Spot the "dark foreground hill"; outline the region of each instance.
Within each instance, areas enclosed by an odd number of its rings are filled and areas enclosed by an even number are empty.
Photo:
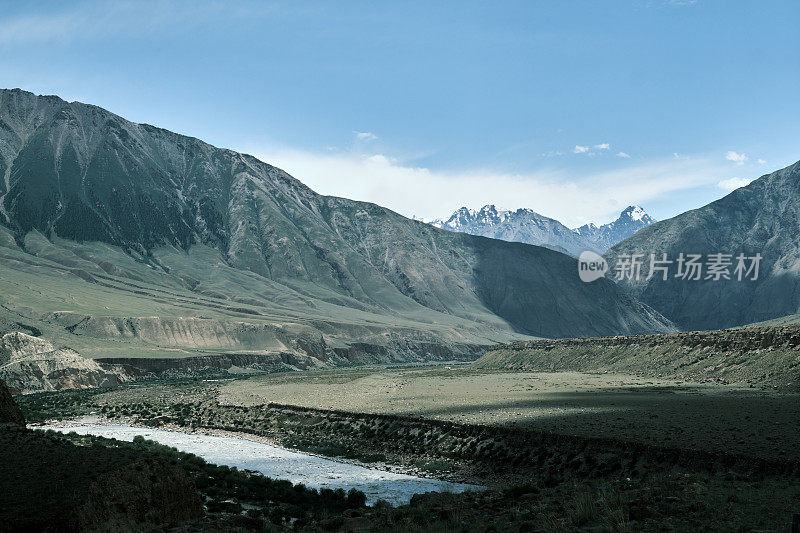
[[[78,447],[58,436],[37,433],[25,428],[25,419],[4,382],[0,380],[0,525],[0,529],[7,531],[84,531],[149,529],[179,524],[203,516],[202,502],[192,480],[172,457],[139,453],[133,449],[92,446],[90,441]]]
[[[25,419],[19,407],[14,400],[10,391],[3,381],[0,381],[0,424],[14,424],[20,426],[25,426]]]
[[[622,282],[642,300],[686,330],[718,329],[765,321],[797,313],[800,309],[800,162],[762,177],[715,202],[645,228],[613,248],[607,256],[613,264],[622,256],[642,253],[646,258],[641,280]],[[680,254],[721,254],[732,256],[731,279],[708,279],[705,271],[700,280],[686,280],[674,277],[677,272],[675,265],[666,281],[659,272],[649,280],[644,279],[649,271],[647,266],[651,252],[660,258],[666,252],[668,260],[677,260]],[[757,280],[739,281],[734,274],[738,254],[750,257],[760,254],[762,258]]]
[[[65,532],[82,531],[160,531],[180,526],[193,530],[224,531],[262,530],[266,524],[271,530],[297,521],[322,520],[345,511],[364,507],[365,495],[357,491],[314,490],[282,480],[273,480],[257,474],[207,463],[201,458],[138,437],[129,442],[72,433],[65,435],[51,431],[44,432],[27,429],[21,410],[0,380],[0,530]],[[253,509],[264,509],[272,524],[242,516],[242,505],[231,503],[232,497],[245,502]],[[228,521],[219,523],[221,516]]]
[[[231,366],[251,365],[247,358],[271,353],[274,357],[258,364],[303,366],[329,360],[372,361],[473,357],[483,345],[530,335],[553,337],[620,334],[670,330],[671,324],[610,282],[580,283],[574,259],[548,249],[448,232],[403,217],[377,205],[318,195],[285,172],[247,155],[223,149],[152,126],[132,123],[100,108],[17,90],[2,90],[0,102],[0,327],[46,337],[90,357],[181,357],[236,352],[240,357]]]

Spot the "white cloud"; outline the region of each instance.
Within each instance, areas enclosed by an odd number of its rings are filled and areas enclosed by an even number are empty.
[[[748,158],[744,153],[738,153],[734,151],[727,151],[725,158],[726,160],[731,161],[738,165],[742,165]]]
[[[760,158],[758,159],[757,160],[758,163],[764,165],[762,164],[766,164],[766,160]]]
[[[358,140],[376,140],[378,137],[374,134],[370,132],[364,132],[354,131],[355,134]]]
[[[630,158],[632,157],[628,154],[624,152],[621,151],[616,154],[618,157],[625,158]]]
[[[717,183],[717,187],[724,190],[728,191],[732,191],[739,188],[747,185],[753,181],[753,179],[741,178],[737,177],[733,177],[725,180],[722,180]]]
[[[572,149],[573,153],[580,154],[586,154],[590,156],[597,155],[597,152],[590,151],[592,148],[589,146],[577,145]],[[610,150],[610,143],[602,143],[592,146],[596,150]]]
[[[588,222],[614,219],[628,204],[645,204],[671,192],[716,184],[724,173],[725,165],[710,158],[664,160],[602,172],[584,173],[578,178],[563,170],[542,170],[525,174],[504,173],[490,170],[458,171],[435,170],[409,165],[380,153],[367,154],[354,152],[313,152],[287,148],[260,149],[244,146],[245,151],[285,170],[319,193],[376,203],[405,215],[433,219],[448,215],[461,206],[477,208],[487,204],[501,205],[510,208],[527,207],[574,227]]]

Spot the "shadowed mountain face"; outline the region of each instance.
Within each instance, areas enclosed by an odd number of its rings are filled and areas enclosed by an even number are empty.
[[[647,275],[650,253],[668,253],[668,259],[677,259],[680,253],[695,254],[732,254],[731,280],[705,280],[690,281],[676,278],[672,274],[665,282],[660,272],[648,281],[644,280],[623,282],[643,300],[685,329],[716,329],[762,321],[796,313],[800,310],[800,162],[765,176],[711,204],[652,225],[614,247],[607,256],[613,264],[624,254],[645,254],[642,278]],[[736,256],[742,253],[747,257],[762,255],[758,279],[739,281],[735,279]]]
[[[350,343],[366,335],[395,339],[409,332],[420,332],[425,341],[484,344],[523,333],[545,336],[597,335],[666,330],[670,325],[609,282],[580,283],[575,260],[549,250],[448,232],[408,219],[380,206],[317,194],[281,170],[248,156],[151,126],[131,123],[98,107],[8,89],[0,92],[0,219],[7,229],[0,232],[3,267],[36,263],[42,271],[69,269],[71,283],[97,284],[101,279],[115,291],[133,279],[139,290],[124,289],[141,300],[151,296],[176,316],[205,318],[225,307],[226,312],[262,324],[293,324],[327,340],[338,335],[341,342]],[[100,315],[126,318],[159,315],[139,301],[136,310],[111,298],[100,303],[106,310],[87,310],[85,321],[68,326],[79,332]],[[7,309],[29,317],[40,311],[21,294],[30,283],[30,265],[24,273],[8,274]],[[54,309],[63,323],[63,312],[85,304],[79,299]],[[95,325],[93,331],[125,330],[126,324]],[[194,303],[177,305],[177,293]],[[56,320],[51,313],[41,320]]]

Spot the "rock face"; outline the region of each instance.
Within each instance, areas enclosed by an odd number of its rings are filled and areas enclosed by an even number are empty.
[[[50,342],[19,332],[13,332],[0,337],[0,379],[4,380],[14,390],[25,393],[69,389],[79,389],[114,385],[133,378],[121,369],[107,370],[94,360],[85,358],[70,348],[55,348]]]
[[[0,93],[0,227],[0,276],[7,289],[0,319],[68,333],[63,343],[99,357],[108,357],[79,332],[101,340],[117,354],[129,343],[166,350],[179,357],[194,349],[250,350],[310,356],[306,347],[327,345],[324,357],[332,357],[353,344],[364,343],[391,352],[387,359],[408,360],[414,346],[439,346],[429,352],[468,359],[479,346],[525,336],[576,336],[670,330],[671,324],[605,280],[590,284],[579,282],[575,260],[549,250],[439,230],[376,205],[318,195],[285,172],[251,157],[148,125],[132,123],[99,108],[15,90]],[[72,313],[83,318],[67,323],[63,316]]]
[[[3,381],[0,381],[0,423],[9,423],[22,426],[25,426],[25,419],[19,407],[14,400],[8,388]]]
[[[444,229],[508,241],[519,242],[540,246],[563,252],[576,257],[584,250],[592,250],[602,254],[615,244],[632,235],[642,228],[656,222],[639,206],[630,206],[624,210],[616,221],[603,225],[588,224],[576,229],[570,229],[558,221],[541,215],[529,209],[518,209],[514,211],[499,210],[493,205],[486,205],[478,211],[471,210],[465,207],[459,209],[445,221],[439,220],[430,223],[436,227]]]
[[[606,256],[613,266],[622,255],[643,254],[645,258],[641,279],[622,281],[641,299],[675,322],[683,329],[715,329],[755,323],[796,313],[800,310],[800,162],[764,176],[711,204],[650,226],[612,248]],[[731,274],[731,280],[704,279],[689,281],[674,277],[675,267],[665,281],[660,273],[647,281],[650,253],[660,257],[666,252],[668,259],[677,260],[680,254],[702,254],[705,262],[709,254],[729,254],[734,258],[742,253],[746,257],[762,256],[757,281],[739,281]]]
[[[700,332],[594,338],[526,341],[497,346],[472,364],[479,368],[525,371],[571,371],[592,372],[603,371],[630,372],[657,377],[718,381],[773,386],[793,391],[800,390],[800,325],[757,327]]]

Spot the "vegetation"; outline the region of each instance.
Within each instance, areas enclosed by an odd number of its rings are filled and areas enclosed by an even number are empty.
[[[185,494],[169,494],[168,499],[175,500],[182,496],[191,500],[195,490],[202,496],[206,515],[202,521],[224,520],[232,523],[252,529],[261,529],[271,524],[281,526],[292,524],[296,527],[306,523],[323,522],[350,509],[362,509],[365,505],[365,494],[355,490],[312,489],[286,481],[270,479],[259,474],[211,464],[201,458],[138,437],[131,443],[93,436],[9,429],[0,432],[0,482],[3,486],[0,492],[0,518],[3,524],[21,528],[40,528],[57,523],[66,517],[64,529],[79,529],[87,526],[85,500],[90,497],[94,486],[107,472],[119,477],[121,471],[158,472],[165,475],[158,467],[162,465],[183,470],[191,481],[184,484]],[[195,501],[196,513],[174,517],[174,523],[200,517],[200,498]],[[169,512],[151,522],[152,526],[170,522]],[[127,510],[136,506],[138,502],[125,502]],[[174,472],[165,477],[175,477]],[[103,495],[112,499],[115,495]]]
[[[174,458],[163,454],[145,453],[132,447],[107,446],[95,439],[79,440],[76,436],[64,437],[59,434],[35,432],[26,429],[0,426],[0,523],[5,530],[53,530],[74,531],[92,529],[102,526],[129,529],[138,524],[145,528],[163,525],[176,525],[202,516],[202,504],[192,481]]]
[[[92,413],[93,404],[92,399],[97,395],[108,391],[108,389],[97,389],[72,390],[56,392],[48,392],[19,396],[15,399],[22,409],[28,423],[40,423],[50,420],[75,418]]]

